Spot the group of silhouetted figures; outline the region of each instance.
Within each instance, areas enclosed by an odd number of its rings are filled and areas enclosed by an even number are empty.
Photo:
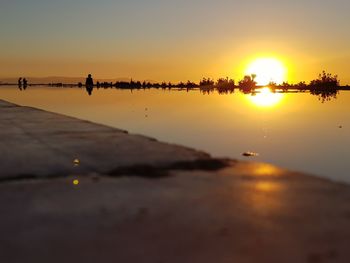
[[[24,91],[27,87],[28,85],[27,79],[26,81],[26,78],[19,78],[18,81],[18,86],[21,91],[23,86]]]

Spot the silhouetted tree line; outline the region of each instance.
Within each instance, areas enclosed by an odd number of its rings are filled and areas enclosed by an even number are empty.
[[[98,82],[94,83],[90,73],[88,78],[90,81],[88,92],[91,96],[94,87],[99,88],[135,89],[148,89],[152,88],[161,89],[185,89],[188,91],[192,89],[200,89],[201,93],[208,94],[214,92],[225,94],[233,93],[237,89],[246,94],[254,93],[256,88],[260,88],[255,80],[257,76],[254,74],[245,76],[236,84],[235,80],[227,78],[220,78],[216,80],[209,78],[204,78],[200,80],[198,84],[190,81],[177,83],[165,82],[160,83],[156,82],[143,81],[143,82],[131,80],[129,81],[105,82]],[[267,86],[273,91],[286,92],[290,90],[305,91],[310,91],[311,94],[318,96],[321,101],[324,102],[336,97],[340,89],[338,76],[323,71],[319,76],[308,84],[304,81],[295,84],[291,84],[287,82],[280,84],[271,81]],[[47,85],[54,87],[72,87],[76,86],[81,87],[87,87],[87,82],[84,84],[80,82],[77,85],[75,84],[51,83]],[[28,84],[26,79],[19,78],[18,85],[22,91],[22,85],[26,88]],[[40,86],[45,84],[36,84]]]
[[[260,88],[255,80],[257,76],[254,74],[250,75],[246,75],[236,83],[234,79],[224,78],[220,78],[216,80],[209,78],[203,78],[197,83],[191,81],[175,83],[169,82],[150,82],[143,81],[143,82],[131,80],[129,81],[105,82],[97,82],[93,84],[94,87],[103,88],[137,89],[158,88],[167,89],[176,88],[187,89],[198,88],[206,90],[216,90],[225,91],[233,89],[238,89],[244,92],[248,92],[257,88]],[[282,84],[271,82],[267,85],[272,89],[279,89],[281,90],[296,89],[300,90],[329,91],[340,89],[338,76],[323,71],[318,77],[319,78],[313,80],[308,84],[304,81],[295,84],[291,84],[287,82],[283,82]],[[53,83],[45,84],[28,84],[24,78],[23,81],[23,85],[47,85],[55,87],[72,87],[76,86],[83,87],[86,85],[80,82],[76,84]],[[4,83],[0,83],[0,85],[16,85],[18,84]],[[18,85],[22,85],[21,79],[19,79]]]
[[[256,75],[252,74],[253,75],[247,75],[236,84],[235,80],[227,78],[220,78],[216,81],[210,78],[203,78],[197,83],[189,81],[176,83],[166,82],[143,82],[131,80],[129,81],[105,82],[98,82],[94,85],[98,88],[108,88],[131,89],[147,89],[151,88],[164,89],[178,88],[183,89],[188,89],[199,88],[205,90],[217,90],[225,92],[231,90],[238,89],[244,92],[249,92],[257,88]],[[317,79],[313,80],[308,84],[305,82],[300,82],[296,84],[291,84],[287,82],[283,82],[281,85],[271,81],[268,85],[271,89],[277,89],[286,90],[290,89],[324,91],[330,91],[339,89],[339,83],[338,76],[327,73],[324,70],[318,77]],[[85,86],[81,83],[78,83],[79,87]],[[60,82],[56,86],[63,86]]]

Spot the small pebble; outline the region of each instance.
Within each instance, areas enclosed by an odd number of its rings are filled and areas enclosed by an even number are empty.
[[[80,164],[80,160],[78,159],[74,159],[73,163],[75,167],[76,166],[79,166]]]

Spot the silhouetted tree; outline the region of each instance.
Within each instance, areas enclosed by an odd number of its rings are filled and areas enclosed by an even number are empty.
[[[339,82],[338,77],[337,75],[333,75],[324,71],[317,77],[319,78],[316,79],[311,81],[310,84],[310,88],[313,89],[337,89],[339,86]]]
[[[336,99],[339,92],[339,82],[338,77],[337,75],[333,75],[324,71],[317,77],[319,78],[316,79],[311,81],[309,86],[310,92],[313,96],[314,95],[318,96],[319,100],[323,103],[332,99]]]
[[[245,90],[250,90],[255,88],[256,86],[255,77],[257,76],[253,74],[251,76],[247,75],[242,79],[244,80],[239,81],[239,85],[240,89]]]
[[[278,83],[272,81],[268,83],[270,84],[266,85],[272,89],[276,89],[278,85],[276,84]]]
[[[209,78],[204,78],[200,81],[199,85],[202,86],[213,86],[215,82],[213,82],[215,81]]]

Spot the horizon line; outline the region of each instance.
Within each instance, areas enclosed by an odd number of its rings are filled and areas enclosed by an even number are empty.
[[[131,81],[138,82],[163,83],[189,83],[187,82],[195,83],[200,82],[203,80],[210,80],[216,82],[223,79],[233,80],[235,83],[243,80],[245,76],[251,76],[246,74],[239,78],[234,78],[226,76],[224,77],[219,77],[215,78],[211,77],[202,77],[198,80],[189,80],[191,79],[176,81],[172,81],[160,80],[162,81],[151,79],[145,79],[139,80],[135,78],[131,77],[93,77],[94,80],[99,81]],[[23,78],[30,79],[48,79],[52,78],[52,79],[56,78],[61,79],[78,79],[85,80],[87,76],[68,76],[52,75],[50,76],[28,76]],[[307,83],[318,78],[310,78],[310,80],[304,81],[306,80],[291,81],[285,80],[281,83],[276,83],[277,85],[281,85],[285,83],[292,85],[296,85],[303,82]],[[10,77],[0,77],[0,83],[7,79],[17,80],[22,76],[14,76]],[[339,83],[339,86],[349,86],[350,82],[346,83],[342,83],[342,80],[338,79]],[[337,74],[331,75],[339,77]],[[92,72],[87,74],[93,74]],[[271,83],[275,83],[273,80]],[[267,86],[267,84],[261,86]],[[47,83],[50,84],[55,84],[53,83]],[[12,83],[7,83],[10,84]],[[73,83],[68,83],[71,84]]]

